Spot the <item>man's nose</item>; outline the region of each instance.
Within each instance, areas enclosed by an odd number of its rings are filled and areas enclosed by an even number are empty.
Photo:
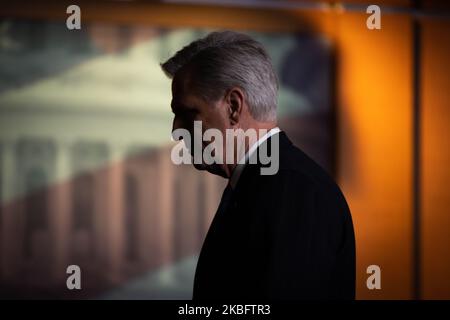
[[[172,130],[172,136],[175,141],[179,141],[183,139],[183,137],[179,135],[178,134],[175,138],[173,134],[175,130],[184,128],[183,127],[181,122],[176,116],[173,121]]]

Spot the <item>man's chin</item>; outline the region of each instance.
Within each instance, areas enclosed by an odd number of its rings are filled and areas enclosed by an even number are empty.
[[[193,165],[195,169],[205,171],[203,170],[208,170],[209,165],[207,165],[203,163],[194,163]]]
[[[223,169],[219,165],[214,163],[214,164],[209,165],[204,163],[195,163],[192,165],[196,168],[195,169],[203,171],[208,171],[209,173],[221,176],[224,176]]]

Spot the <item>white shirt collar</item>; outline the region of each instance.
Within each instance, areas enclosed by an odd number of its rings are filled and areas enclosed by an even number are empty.
[[[278,127],[274,127],[276,128],[273,128],[264,135],[255,143],[251,146],[245,155],[245,161],[238,161],[237,165],[233,171],[229,181],[231,188],[233,189],[235,188],[237,184],[241,174],[247,162],[250,157],[257,149],[263,142],[273,135],[278,133],[281,131]]]

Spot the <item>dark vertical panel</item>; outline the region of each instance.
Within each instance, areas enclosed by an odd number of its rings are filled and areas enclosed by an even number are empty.
[[[420,249],[421,243],[421,214],[420,209],[421,203],[420,192],[420,167],[421,141],[420,137],[421,127],[421,108],[420,101],[421,97],[420,93],[421,69],[420,61],[421,57],[421,26],[419,21],[415,18],[413,21],[413,27],[412,31],[413,39],[413,80],[412,78],[413,110],[412,116],[413,120],[413,144],[412,148],[413,150],[412,167],[413,171],[412,178],[413,182],[412,189],[413,194],[412,199],[413,203],[412,207],[413,211],[413,255],[412,271],[413,296],[416,300],[421,298],[421,253]],[[414,7],[420,10],[420,1],[414,1]]]
[[[423,19],[422,23],[421,86],[421,144],[421,236],[421,299],[450,299],[450,259],[448,246],[450,242],[450,216],[449,212],[450,202],[450,172],[449,168],[450,158],[450,90],[450,59],[450,20],[434,19]]]

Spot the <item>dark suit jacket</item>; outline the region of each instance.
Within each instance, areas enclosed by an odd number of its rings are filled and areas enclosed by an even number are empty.
[[[234,190],[227,188],[206,237],[198,260],[194,283],[193,299],[210,300],[243,298],[258,299],[355,299],[355,242],[351,215],[345,199],[339,188],[322,168],[293,144],[282,131],[279,135],[279,171],[274,175],[260,175],[261,164],[247,164]]]

